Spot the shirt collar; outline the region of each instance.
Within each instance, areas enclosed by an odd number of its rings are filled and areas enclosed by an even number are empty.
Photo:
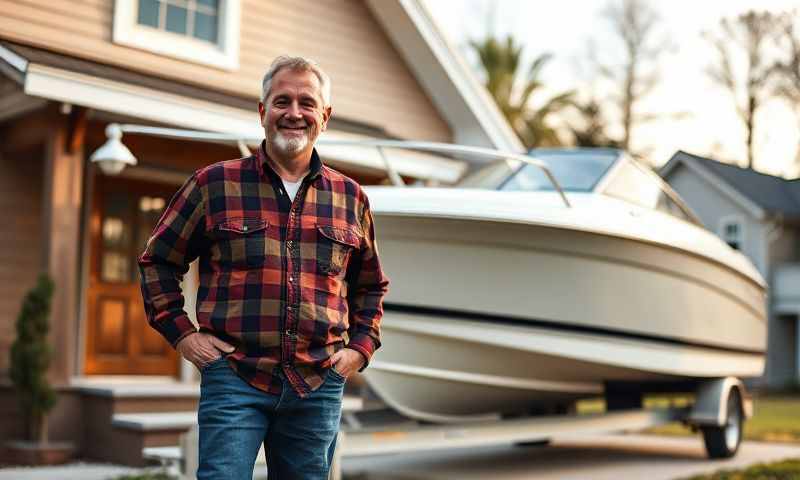
[[[266,140],[262,140],[257,152],[257,164],[260,174],[262,175],[266,173],[278,177],[278,175],[270,165],[268,161],[268,156],[266,152]],[[305,176],[310,180],[314,180],[322,171],[322,163],[315,147],[313,148],[311,157],[309,173]]]

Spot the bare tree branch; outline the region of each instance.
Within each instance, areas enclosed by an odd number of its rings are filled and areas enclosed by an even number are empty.
[[[616,92],[608,97],[620,113],[623,133],[621,147],[630,150],[633,131],[637,125],[658,117],[655,113],[645,117],[636,112],[640,100],[650,94],[658,85],[660,79],[657,64],[661,55],[669,49],[670,43],[656,37],[661,20],[658,14],[649,4],[642,0],[618,0],[607,5],[603,13],[623,47],[622,60],[617,64],[597,62],[597,70],[601,76],[612,83]]]
[[[733,98],[735,110],[746,127],[747,168],[752,168],[754,160],[754,132],[756,127],[755,114],[760,107],[776,90],[769,84],[776,71],[773,61],[769,57],[768,48],[780,29],[779,17],[767,12],[748,11],[735,19],[723,19],[720,23],[721,34],[707,37],[717,53],[716,63],[708,68],[707,72],[711,79],[727,90]],[[741,66],[735,61],[741,56]]]

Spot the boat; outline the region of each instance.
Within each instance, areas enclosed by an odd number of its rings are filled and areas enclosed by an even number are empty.
[[[381,262],[391,281],[381,326],[382,344],[365,372],[366,383],[389,406],[407,417],[430,422],[449,423],[568,409],[578,399],[608,394],[611,385],[681,385],[715,378],[760,376],[764,368],[766,343],[766,283],[748,259],[703,227],[697,217],[658,175],[624,151],[612,149],[538,149],[527,156],[476,148],[426,144],[409,145],[416,150],[495,159],[451,188],[366,187],[374,215]]]

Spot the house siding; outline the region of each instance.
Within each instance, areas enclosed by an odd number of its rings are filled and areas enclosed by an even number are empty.
[[[236,71],[227,71],[112,43],[114,0],[0,0],[0,37],[70,55],[218,90],[229,94],[253,98],[254,104],[260,94],[260,80],[266,68],[275,56],[286,53],[316,58],[331,77],[334,115],[384,128],[391,135],[403,138],[450,142],[453,136],[449,126],[433,105],[364,3],[358,0],[323,0],[272,1],[243,0],[240,33],[240,68]]]
[[[764,226],[748,212],[738,204],[683,165],[678,165],[668,178],[668,182],[671,186],[688,204],[701,220],[707,229],[718,235],[719,231],[719,223],[722,218],[729,216],[737,216],[741,218],[744,231],[744,244],[741,250],[754,264],[761,274],[767,278],[768,271],[766,246],[764,242]]]
[[[0,329],[0,376],[5,376],[9,366],[9,355],[10,347],[16,336],[15,325],[24,295],[35,283],[37,275],[43,268],[42,241],[41,237],[42,225],[42,152],[35,154],[11,153],[0,153],[0,202],[0,218],[4,219],[5,228],[0,229],[0,243],[3,247],[0,251]]]
[[[753,263],[768,283],[772,285],[772,274],[778,263],[791,258],[797,258],[795,233],[791,231],[786,231],[770,245],[767,237],[772,225],[757,219],[723,193],[716,187],[697,175],[683,164],[678,164],[666,179],[669,183],[696,213],[708,229],[718,234],[718,223],[724,216],[737,215],[742,219],[745,232],[745,242],[742,251]],[[795,367],[796,329],[794,317],[780,316],[774,313],[769,304],[767,359],[764,379],[769,386],[776,387],[782,386],[796,377]]]

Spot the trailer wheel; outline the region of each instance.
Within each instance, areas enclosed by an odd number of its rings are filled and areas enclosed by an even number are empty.
[[[735,455],[741,442],[743,426],[743,408],[741,396],[737,388],[732,388],[729,393],[727,401],[727,414],[725,424],[721,426],[707,426],[701,427],[707,453],[709,458],[728,458]]]

